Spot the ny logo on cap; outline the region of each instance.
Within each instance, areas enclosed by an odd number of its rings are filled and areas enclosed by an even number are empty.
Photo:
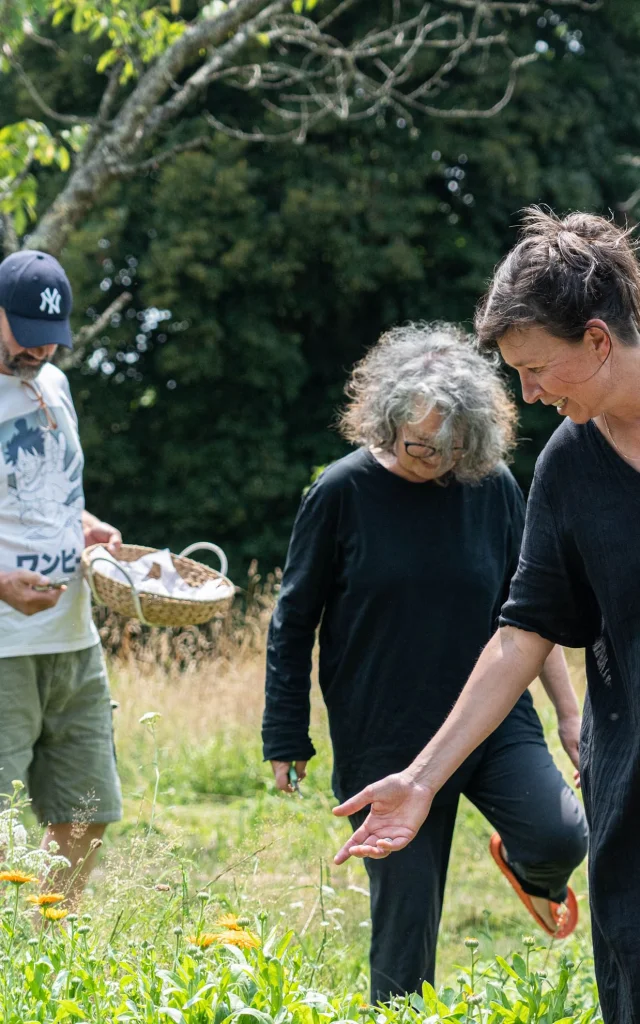
[[[60,309],[61,295],[56,287],[52,289],[48,287],[40,294],[41,300],[40,311],[45,311],[45,307],[48,314],[60,314]]]

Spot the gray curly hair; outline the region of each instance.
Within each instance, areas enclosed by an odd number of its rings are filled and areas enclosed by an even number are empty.
[[[410,323],[389,330],[355,367],[345,390],[350,400],[340,417],[339,426],[342,434],[350,443],[392,451],[400,428],[419,422],[435,408],[443,419],[436,439],[445,459],[451,456],[453,446],[463,444],[464,455],[453,466],[452,473],[460,482],[475,483],[496,470],[514,446],[517,417],[516,408],[498,372],[496,360],[480,354],[472,338],[455,326],[445,323]]]

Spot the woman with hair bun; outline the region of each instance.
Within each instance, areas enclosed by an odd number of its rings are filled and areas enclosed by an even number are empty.
[[[543,665],[554,644],[586,649],[587,689],[580,750],[580,768],[590,833],[589,878],[595,965],[604,1020],[609,1024],[637,1024],[640,1019],[640,944],[637,921],[640,908],[640,849],[637,839],[640,794],[640,556],[638,521],[640,513],[640,271],[628,233],[604,218],[578,213],[562,219],[534,207],[526,213],[522,239],[499,267],[475,322],[480,342],[486,349],[499,349],[505,362],[519,372],[524,400],[555,406],[563,421],[538,459],[529,504],[519,565],[500,617],[500,627],[484,650],[447,722],[407,769],[369,786],[335,811],[352,816],[371,804],[370,814],[336,857],[339,864],[352,855],[379,858],[404,848],[423,827],[436,795],[449,777],[502,722]]]
[[[289,791],[292,764],[301,778],[314,751],[309,735],[309,697],[311,658],[316,628],[320,622],[320,685],[327,708],[334,756],[334,792],[343,800],[388,772],[399,771],[442,725],[493,629],[517,562],[524,516],[523,496],[503,461],[514,444],[515,410],[492,361],[479,354],[468,338],[448,325],[408,324],[388,332],[355,369],[348,386],[349,402],[341,420],[343,433],[358,449],[327,469],[304,497],[293,530],[278,603],[268,635],[264,757],[271,760],[278,788]],[[412,845],[392,860],[368,862],[371,896],[371,988],[373,1001],[420,990],[424,980],[434,983],[436,942],[459,795],[464,792],[496,828],[491,851],[540,927],[561,939],[575,928],[578,906],[566,882],[586,853],[586,825],[580,805],[553,762],[529,693],[523,693],[502,725],[465,762],[439,794],[432,813]],[[550,646],[539,674],[556,708],[563,745],[576,764],[580,714],[561,649]],[[365,819],[360,811],[351,817],[354,829]]]

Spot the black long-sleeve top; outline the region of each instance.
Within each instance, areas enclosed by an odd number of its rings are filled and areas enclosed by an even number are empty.
[[[265,759],[308,760],[316,752],[309,736],[311,658],[317,625],[321,622],[319,680],[327,710],[334,755],[334,789],[339,800],[385,774],[405,768],[446,719],[481,651],[491,636],[517,562],[524,517],[524,501],[514,478],[504,466],[478,484],[412,483],[384,468],[367,449],[360,449],[330,466],[304,496],[293,529],[279,600],[269,628],[263,738]],[[481,747],[447,784],[446,793],[460,790],[481,753]]]

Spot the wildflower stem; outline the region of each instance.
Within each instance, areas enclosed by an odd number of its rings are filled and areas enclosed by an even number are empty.
[[[12,922],[9,939],[9,942],[6,954],[7,956],[11,955],[17,924],[19,901],[19,887],[16,883],[14,887],[15,891]]]
[[[69,991],[75,955],[76,935],[75,923],[73,920],[71,924],[70,949],[68,965],[67,969],[68,969],[67,977],[65,985],[65,999],[69,998]]]
[[[324,869],[323,862],[320,860],[320,879],[319,898],[323,927],[323,932],[322,939],[313,964],[310,977],[308,984],[311,988],[316,971],[321,959],[327,940],[327,931],[326,920],[323,895],[324,875]]]
[[[148,836],[152,832],[153,825],[158,796],[160,778],[160,774],[158,750],[158,746],[155,725],[155,721],[150,722],[150,728],[153,744],[153,764],[155,780],[149,824],[148,829]]]

